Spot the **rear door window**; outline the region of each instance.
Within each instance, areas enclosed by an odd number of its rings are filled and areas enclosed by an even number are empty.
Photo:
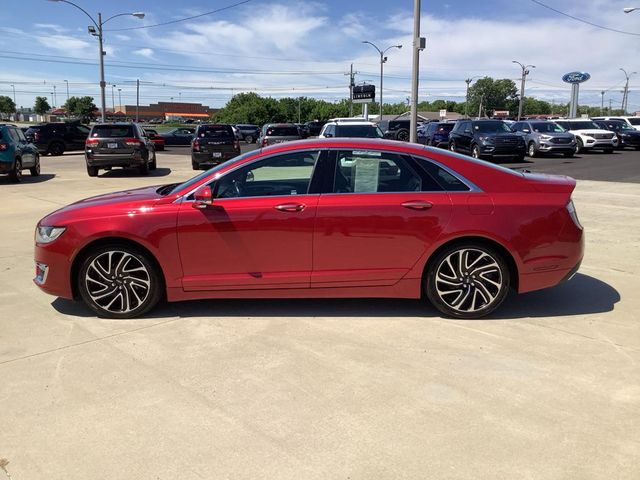
[[[129,137],[133,137],[134,135],[133,129],[131,125],[95,125],[91,133],[91,138],[114,138]]]

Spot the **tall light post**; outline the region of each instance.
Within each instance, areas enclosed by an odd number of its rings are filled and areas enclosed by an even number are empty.
[[[118,87],[119,99],[119,110],[120,112],[122,108],[121,95],[121,90],[123,89],[119,88]]]
[[[143,12],[123,13],[117,14],[110,17],[103,21],[101,13],[98,13],[98,17],[97,21],[85,10],[76,4],[68,0],[48,0],[54,2],[61,2],[69,4],[82,11],[85,15],[89,17],[93,24],[88,27],[88,32],[92,35],[98,37],[99,51],[100,75],[101,107],[101,121],[105,123],[106,117],[105,111],[106,109],[106,104],[105,91],[106,83],[104,77],[104,57],[106,53],[103,48],[103,26],[109,21],[117,17],[124,16],[134,16],[140,19],[144,18],[145,14]]]
[[[380,93],[379,91],[380,97],[380,115],[379,120],[382,121],[383,109],[383,68],[385,62],[386,64],[387,59],[384,55],[387,51],[393,48],[401,49],[403,45],[394,45],[390,46],[383,50],[379,48],[371,42],[367,41],[363,41],[362,43],[368,44],[372,46],[379,52],[380,56]]]
[[[530,72],[528,69],[531,68],[536,68],[535,65],[525,65],[517,61],[513,61],[511,62],[521,66],[522,72],[521,80],[520,99],[519,104],[518,115],[517,119],[519,122],[522,116],[524,100],[525,85],[526,77]]]
[[[621,68],[620,69],[624,74],[626,79],[625,88],[624,86],[622,105],[623,114],[627,114],[628,96],[629,80],[632,75],[637,74],[637,72],[631,72],[629,75],[625,69]]]
[[[604,115],[604,96],[606,92],[607,91],[601,91],[601,109],[600,114],[603,115]]]
[[[469,96],[469,89],[471,82],[477,77],[472,77],[465,80],[466,86],[466,90],[465,111],[465,118],[469,118],[468,112]]]
[[[69,100],[69,84],[68,80],[62,80],[66,83],[66,87],[67,103]]]
[[[57,104],[56,87],[55,83],[53,86],[53,103],[56,104]]]
[[[114,84],[111,85],[112,89],[112,115],[115,114],[115,89],[116,85]]]

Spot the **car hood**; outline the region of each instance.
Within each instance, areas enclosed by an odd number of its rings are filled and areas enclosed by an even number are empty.
[[[161,186],[154,186],[115,192],[91,197],[73,203],[55,211],[43,218],[39,223],[45,225],[51,226],[64,225],[70,221],[89,218],[98,218],[106,216],[126,215],[137,212],[143,212],[154,207],[159,201],[166,198],[156,192]]]
[[[577,129],[575,130],[570,130],[570,133],[578,134],[582,135],[591,136],[595,134],[613,134],[613,132],[607,130],[601,129]]]

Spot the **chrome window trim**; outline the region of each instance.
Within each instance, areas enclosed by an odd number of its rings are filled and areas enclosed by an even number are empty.
[[[419,158],[415,159],[419,161],[421,160],[428,161],[443,169],[444,170],[455,178],[456,178],[468,187],[470,189],[467,191],[458,191],[442,190],[445,192],[450,194],[454,193],[458,194],[463,193],[481,193],[484,191],[475,184],[457,172],[454,171],[445,165],[435,160],[430,157],[426,157],[415,155]]]

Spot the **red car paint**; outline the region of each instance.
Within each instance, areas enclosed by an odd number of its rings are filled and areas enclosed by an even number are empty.
[[[74,298],[78,255],[95,242],[106,239],[125,239],[144,247],[161,266],[168,301],[207,298],[385,297],[420,298],[423,276],[429,257],[440,247],[456,239],[481,237],[501,246],[510,256],[518,275],[512,282],[520,293],[558,285],[581,261],[584,249],[582,228],[573,221],[566,208],[576,181],[567,177],[513,173],[461,155],[415,144],[391,141],[342,138],[288,142],[264,148],[230,161],[192,185],[168,195],[160,195],[155,186],[89,198],[55,211],[41,220],[38,225],[67,227],[65,233],[52,243],[35,245],[35,261],[49,266],[45,283],[36,282],[43,291],[64,298]],[[211,207],[203,210],[193,208],[192,202],[180,201],[190,192],[242,164],[277,153],[291,152],[302,149],[361,149],[394,152],[433,160],[478,187],[469,192],[354,193],[327,193],[287,196],[216,199]],[[288,201],[305,206],[301,212],[289,213],[273,208]],[[401,207],[404,202],[429,202],[434,206],[426,211]]]

